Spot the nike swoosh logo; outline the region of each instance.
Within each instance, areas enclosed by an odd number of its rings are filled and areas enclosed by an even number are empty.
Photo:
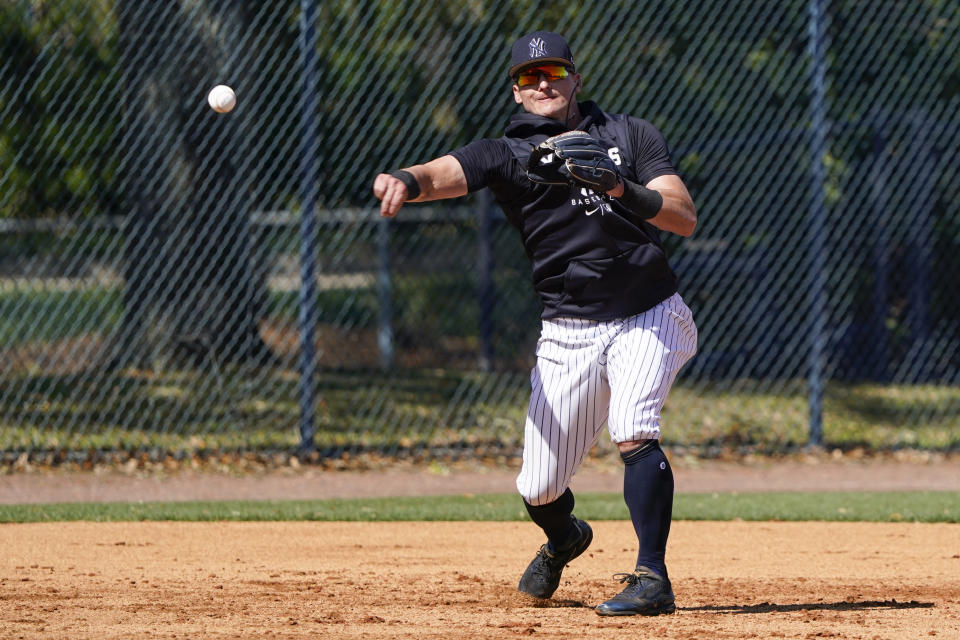
[[[551,153],[541,158],[540,161],[541,164],[548,164],[552,162],[553,162],[553,154]]]
[[[587,216],[589,216],[595,213],[600,210],[600,206],[596,208],[591,210],[588,210],[585,212]]]

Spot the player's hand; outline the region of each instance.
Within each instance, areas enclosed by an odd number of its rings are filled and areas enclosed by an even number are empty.
[[[376,176],[373,187],[374,194],[381,202],[381,216],[386,217],[394,217],[407,199],[408,195],[408,191],[406,186],[402,181],[387,173],[382,173]]]

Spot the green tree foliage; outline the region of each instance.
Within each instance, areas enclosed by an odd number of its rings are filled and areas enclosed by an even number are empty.
[[[347,1],[318,3],[319,111],[322,157],[350,157],[354,172],[326,163],[319,178],[327,204],[368,202],[369,178],[378,170],[431,157],[479,136],[498,136],[514,106],[505,72],[512,39],[535,27],[566,32],[574,46],[585,79],[583,95],[613,109],[642,114],[663,129],[695,181],[702,179],[704,148],[746,136],[795,134],[807,124],[807,0],[768,3],[734,0],[706,5],[690,0],[637,4],[625,0],[580,6],[530,0],[506,3],[473,0]],[[0,126],[1,214],[6,217],[118,211],[118,170],[135,162],[134,150],[117,148],[121,118],[119,86],[125,78],[135,82],[138,70],[121,68],[113,0],[22,0],[0,4]],[[960,91],[960,56],[957,51],[959,11],[955,3],[930,0],[920,3],[839,1],[826,3],[829,21],[830,121],[840,124],[863,121],[884,104],[902,110],[922,106],[936,117],[947,117]],[[219,46],[253,60],[255,78],[236,78],[243,101],[245,86],[255,87],[259,96],[258,129],[248,133],[275,163],[257,168],[268,181],[256,191],[272,206],[296,200],[299,102],[299,2],[281,6],[240,1],[250,18],[251,33],[222,32]],[[176,23],[154,25],[173,49],[182,44]],[[733,174],[753,173],[757,168],[730,154],[721,154]],[[198,14],[203,4],[182,3],[184,14]]]
[[[62,0],[53,3],[35,0],[0,3],[0,217],[30,218],[57,215],[83,216],[98,213],[119,213],[120,205],[116,182],[120,159],[110,151],[118,142],[117,41],[110,1]]]

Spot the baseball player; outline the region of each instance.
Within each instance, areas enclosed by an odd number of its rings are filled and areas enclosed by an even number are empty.
[[[568,485],[605,425],[624,462],[624,495],[640,546],[633,572],[619,574],[622,591],[594,609],[601,615],[667,614],[676,610],[664,552],[671,523],[674,482],[671,467],[659,445],[661,408],[679,370],[696,351],[697,331],[659,239],[659,230],[690,236],[697,222],[693,201],[673,165],[665,139],[649,122],[622,114],[608,113],[592,102],[575,100],[583,85],[567,41],[559,34],[537,30],[514,42],[509,69],[513,98],[524,110],[512,116],[502,138],[477,140],[427,163],[376,176],[373,187],[383,216],[394,217],[405,202],[454,198],[488,186],[511,223],[519,231],[532,264],[533,284],[542,302],[542,327],[531,377],[532,391],[525,425],[523,460],[516,484],[532,520],[543,529],[547,539],[521,577],[518,590],[538,598],[550,598],[559,585],[564,566],[589,548],[593,535],[590,525],[574,516],[574,496]]]

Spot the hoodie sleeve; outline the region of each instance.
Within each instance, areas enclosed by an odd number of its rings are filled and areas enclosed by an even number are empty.
[[[506,144],[500,139],[480,139],[454,150],[449,153],[461,163],[468,185],[468,191],[472,192],[487,187],[497,188],[514,183],[516,168],[516,161]]]
[[[634,118],[629,119],[631,141],[637,176],[640,182],[645,185],[651,180],[662,175],[672,175],[677,173],[670,156],[669,148],[662,134],[653,124],[645,120]]]

